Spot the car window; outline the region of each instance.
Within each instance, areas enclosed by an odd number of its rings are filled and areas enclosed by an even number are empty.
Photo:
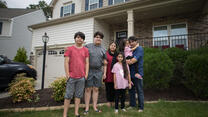
[[[3,63],[4,59],[4,57],[3,59],[0,55],[0,63]]]

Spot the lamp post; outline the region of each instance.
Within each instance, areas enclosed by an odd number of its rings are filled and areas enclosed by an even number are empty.
[[[43,55],[43,61],[42,74],[42,82],[41,89],[44,89],[44,83],[45,69],[45,63],[46,53],[46,49],[47,43],[49,40],[49,36],[48,38],[46,31],[45,33],[42,37],[42,40],[44,44]]]

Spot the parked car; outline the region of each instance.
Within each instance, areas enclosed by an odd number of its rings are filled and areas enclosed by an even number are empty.
[[[7,88],[9,83],[14,79],[17,74],[22,73],[26,73],[26,76],[34,78],[36,80],[37,73],[36,70],[32,67],[34,66],[23,64],[25,63],[15,62],[12,61],[6,57],[2,55],[0,55],[0,89],[5,88]]]

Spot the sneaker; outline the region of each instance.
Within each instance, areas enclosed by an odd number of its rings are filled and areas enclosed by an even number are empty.
[[[115,114],[119,113],[118,112],[118,109],[115,109]]]
[[[132,110],[134,108],[130,106],[126,109],[128,110]]]
[[[141,109],[139,109],[138,112],[143,112],[143,110]]]
[[[123,112],[126,112],[126,109],[122,109]]]

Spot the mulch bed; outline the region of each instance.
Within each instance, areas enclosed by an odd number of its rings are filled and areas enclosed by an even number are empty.
[[[156,101],[160,99],[165,100],[199,100],[205,100],[207,101],[208,99],[201,99],[196,97],[188,90],[181,86],[174,86],[176,87],[172,87],[167,90],[162,90],[148,89],[144,90],[144,92],[145,98],[144,96],[145,101]],[[59,106],[63,105],[63,102],[58,102],[54,101],[52,97],[51,98],[52,93],[52,89],[48,88],[47,88],[43,90],[37,90],[35,95],[37,95],[38,94],[40,99],[39,100],[38,102],[33,102],[35,101],[29,102],[26,101],[18,103],[14,103],[12,102],[12,98],[10,97],[0,99],[0,109],[12,108],[16,108],[35,107],[42,107],[55,106]],[[105,93],[105,92],[102,88],[100,91],[98,103],[102,103],[106,102]],[[129,98],[127,94],[127,100],[126,98],[127,102]],[[84,103],[83,99],[82,98],[81,103]],[[72,102],[73,104],[73,101]]]

